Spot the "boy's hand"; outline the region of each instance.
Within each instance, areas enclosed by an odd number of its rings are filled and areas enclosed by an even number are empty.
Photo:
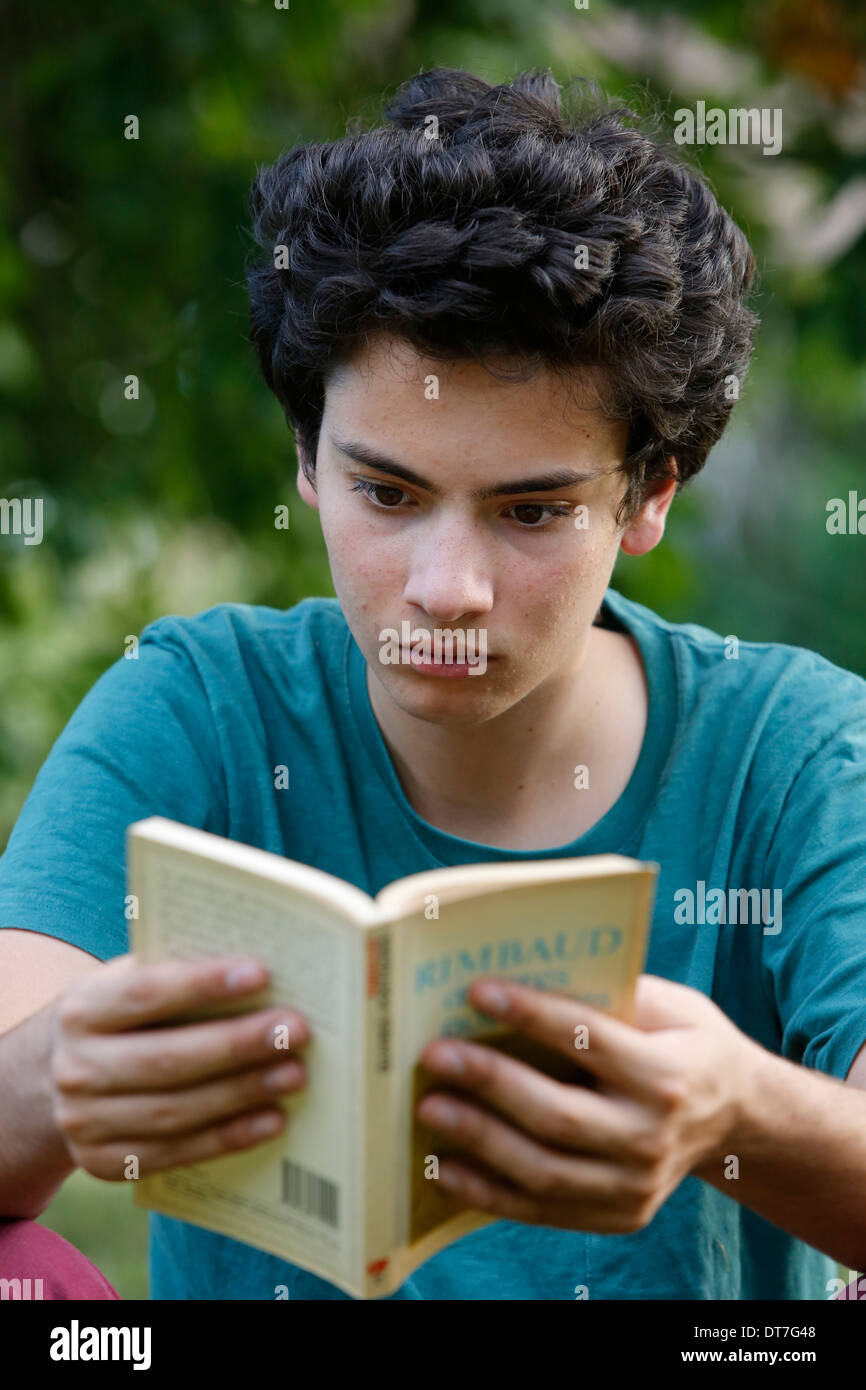
[[[245,1149],[272,1138],[286,1123],[276,1099],[306,1085],[306,1075],[295,1049],[309,1040],[309,1028],[299,1013],[273,1008],[200,1022],[178,1022],[184,1015],[218,1003],[260,993],[268,981],[266,968],[251,959],[226,958],[141,965],[127,954],[72,983],[52,1006],[53,1047],[48,1085],[53,1117],[73,1162],[99,1178],[116,1182],[125,1178],[130,1154],[138,1159],[138,1177]]]
[[[713,1153],[723,1152],[734,1131],[758,1047],[703,993],[656,976],[642,975],[638,983],[633,1026],[563,995],[498,980],[476,981],[467,994],[470,1004],[575,1061],[575,1080],[581,1068],[595,1075],[597,1090],[560,1082],[488,1046],[449,1038],[430,1042],[419,1060],[448,1086],[449,1094],[428,1092],[417,1108],[418,1118],[467,1152],[467,1162],[442,1157],[438,1181],[467,1206],[514,1221],[601,1233],[628,1233],[644,1228],[681,1181]],[[510,1001],[501,1013],[484,1001],[484,987],[495,985]],[[434,1115],[437,1102],[450,1107],[455,1123],[445,1127]],[[462,1059],[463,1070],[455,1073],[441,1065],[449,1053]],[[579,1046],[585,1024],[587,1047]]]

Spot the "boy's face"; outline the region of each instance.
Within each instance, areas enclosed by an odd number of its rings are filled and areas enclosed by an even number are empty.
[[[408,714],[442,725],[472,725],[504,713],[535,691],[574,675],[582,659],[588,634],[607,587],[620,544],[630,553],[644,553],[660,540],[676,483],[660,485],[625,532],[616,530],[614,517],[625,488],[625,475],[614,471],[624,458],[627,424],[602,412],[590,377],[583,374],[577,409],[560,379],[546,370],[521,383],[501,383],[476,362],[444,364],[420,357],[405,341],[380,336],[329,378],[316,462],[315,489],[299,471],[298,486],[304,500],[318,508],[336,593],[350,629],[383,693]],[[418,667],[386,640],[386,629],[401,635],[408,620],[415,645],[419,633],[443,633],[439,665]],[[442,666],[449,655],[444,629],[464,633],[479,670]],[[374,467],[349,455],[360,445],[415,475],[412,481],[386,466]],[[480,491],[505,486],[510,490],[483,497]],[[570,479],[575,472],[594,475],[585,481]]]

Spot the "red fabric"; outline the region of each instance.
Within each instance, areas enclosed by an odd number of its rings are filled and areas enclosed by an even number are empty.
[[[75,1247],[61,1236],[32,1220],[0,1220],[0,1279],[30,1280],[29,1290],[23,1284],[17,1295],[23,1298],[28,1291],[30,1299],[59,1300],[120,1300],[120,1296],[94,1264]],[[0,1297],[16,1297],[7,1286],[1,1286]]]

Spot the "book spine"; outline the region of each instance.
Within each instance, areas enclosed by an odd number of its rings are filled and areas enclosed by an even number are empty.
[[[364,1236],[362,1244],[364,1298],[376,1298],[392,1291],[390,1279],[391,1259],[396,1241],[396,1145],[394,1103],[395,1048],[394,1026],[394,944],[392,928],[386,924],[367,932],[365,1069],[364,1124]]]

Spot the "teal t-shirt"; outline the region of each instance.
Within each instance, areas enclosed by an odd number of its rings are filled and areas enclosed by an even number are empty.
[[[866,681],[806,650],[786,645],[731,641],[695,624],[675,625],[608,588],[597,622],[635,635],[650,686],[648,724],[637,766],[617,803],[579,839],[538,852],[507,851],[459,839],[421,820],[405,798],[370,706],[363,658],[334,599],[308,599],[286,611],[226,602],[193,617],[165,616],[144,628],[137,659],[118,659],[92,687],[57,740],[33,785],[0,863],[0,924],[45,932],[107,959],[126,951],[124,833],[129,823],[155,813],[316,866],[374,894],[394,879],[442,865],[615,852],[660,863],[646,969],[710,995],[740,1028],[773,1052],[843,1080],[866,1036]],[[500,1221],[470,1234],[430,1259],[391,1297],[398,1299],[573,1299],[584,1286],[590,1299],[826,1299],[835,1263],[695,1177],[685,1178],[645,1229],[629,1235],[597,1235]],[[165,1217],[151,1217],[152,1296],[175,1299],[272,1299],[283,1284],[293,1299],[345,1298],[333,1285],[250,1246]],[[756,896],[734,911],[728,905],[737,889],[764,890],[759,915]],[[276,766],[288,766],[290,789],[274,788]]]

